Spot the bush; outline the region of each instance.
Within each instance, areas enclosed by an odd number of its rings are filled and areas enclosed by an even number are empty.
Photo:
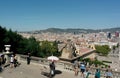
[[[108,63],[113,63],[110,61],[103,61],[101,62]]]
[[[111,50],[108,45],[101,45],[103,46],[96,45],[95,48],[96,48],[96,52],[101,55],[105,56],[109,55],[108,54]]]

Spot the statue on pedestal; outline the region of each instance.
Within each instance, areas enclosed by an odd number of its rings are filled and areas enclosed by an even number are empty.
[[[11,56],[12,52],[10,52],[10,49],[11,45],[4,45],[5,47],[6,52],[2,53],[5,55],[6,63],[9,63],[10,61],[10,54]]]

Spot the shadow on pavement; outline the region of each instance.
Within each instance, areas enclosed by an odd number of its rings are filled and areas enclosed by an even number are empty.
[[[51,75],[47,72],[41,72],[41,74],[47,77],[49,77]]]
[[[59,70],[55,70],[55,74],[60,74],[63,73]]]
[[[41,72],[41,74],[47,77],[49,77],[52,78],[53,77],[58,74],[59,74],[63,73],[59,70],[55,70],[55,75],[52,75],[54,76],[50,77],[50,75],[50,73],[46,72]]]

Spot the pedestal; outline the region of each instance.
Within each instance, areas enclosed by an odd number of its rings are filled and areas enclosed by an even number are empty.
[[[5,47],[6,52],[4,52],[5,57],[6,59],[6,63],[10,63],[10,57],[12,53],[12,52],[9,51],[11,46],[12,45],[4,45]]]

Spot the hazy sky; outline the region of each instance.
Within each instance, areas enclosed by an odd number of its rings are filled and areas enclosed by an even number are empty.
[[[15,31],[23,31],[38,30],[50,28],[63,28],[61,29],[68,28],[75,28],[94,29],[102,29],[107,28],[120,27],[120,0],[0,0],[0,24],[2,27],[6,27],[8,29],[10,28]]]

